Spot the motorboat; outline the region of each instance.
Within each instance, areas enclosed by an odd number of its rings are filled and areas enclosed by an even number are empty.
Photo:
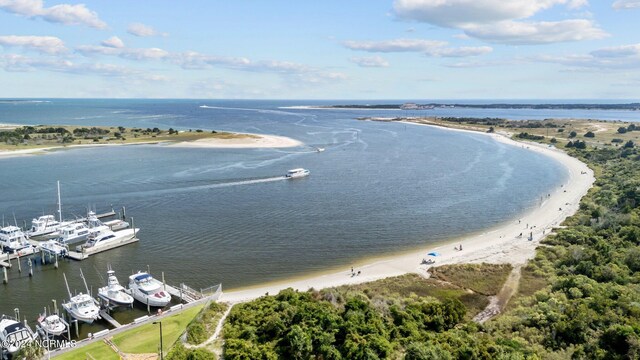
[[[81,276],[83,280],[87,293],[80,292],[74,296],[71,294],[65,273],[63,275],[69,296],[69,300],[67,303],[63,303],[62,306],[67,313],[76,320],[91,324],[96,320],[100,318],[98,302],[89,295],[89,290],[81,270]]]
[[[57,232],[61,227],[70,224],[67,222],[61,222],[57,221],[53,215],[44,215],[37,218],[34,218],[31,223],[32,224],[31,228],[28,232],[29,237],[34,237],[48,235]]]
[[[102,299],[106,301],[111,305],[120,306],[132,306],[134,300],[132,296],[126,292],[126,289],[120,285],[114,270],[110,269],[107,272],[107,285],[98,289],[98,296]]]
[[[95,249],[112,245],[124,242],[134,238],[139,229],[127,229],[116,231],[112,231],[106,224],[93,229],[93,231],[89,234],[87,242],[84,244],[76,247],[77,252],[82,252],[84,248],[93,248]]]
[[[17,253],[21,256],[31,254],[35,252],[35,248],[30,244],[25,233],[17,226],[7,226],[0,229],[0,245],[3,251],[11,253]]]
[[[310,171],[306,169],[302,168],[295,168],[297,169],[292,169],[287,172],[285,176],[289,179],[301,178],[310,175]]]
[[[91,230],[85,223],[81,222],[74,222],[59,228],[58,232],[58,237],[55,238],[56,241],[63,244],[72,244],[78,242],[86,241],[88,237],[91,232]]]
[[[163,307],[169,304],[171,300],[171,295],[166,291],[163,283],[154,278],[149,274],[145,272],[137,272],[139,273],[129,276],[129,290],[134,299],[146,305],[157,307]]]
[[[95,212],[89,211],[87,218],[87,223],[90,228],[97,228],[101,226],[107,226],[113,231],[115,231],[128,228],[131,225],[125,221],[120,219],[116,219],[108,221],[103,222],[99,220]]]
[[[69,252],[68,246],[56,240],[46,240],[48,241],[43,241],[38,244],[38,246],[42,252],[44,252],[62,257],[67,256]]]
[[[59,218],[57,221],[54,215],[43,215],[39,217],[32,220],[32,226],[28,233],[28,235],[32,237],[48,235],[58,231],[59,228],[69,224],[69,222],[63,222],[62,217],[61,201],[60,190],[60,183],[58,180],[57,184],[58,212]]]
[[[36,336],[26,323],[22,323],[18,319],[3,315],[0,319],[0,342],[2,345],[2,356],[14,354],[19,351],[22,347],[36,339]]]
[[[52,336],[59,336],[63,334],[67,331],[67,323],[62,320],[57,314],[53,314],[47,315],[46,307],[45,310],[37,319],[38,324],[37,328],[38,330],[44,338],[48,338]]]

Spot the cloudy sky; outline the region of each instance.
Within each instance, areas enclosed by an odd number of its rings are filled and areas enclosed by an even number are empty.
[[[246,0],[138,1],[0,0],[0,97],[90,97],[312,99],[638,99],[640,95],[640,0],[396,0],[250,1]]]

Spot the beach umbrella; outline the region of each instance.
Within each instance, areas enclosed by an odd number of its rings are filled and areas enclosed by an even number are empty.
[[[433,257],[438,256],[441,254],[437,252],[431,252],[426,255],[431,256],[435,256]]]

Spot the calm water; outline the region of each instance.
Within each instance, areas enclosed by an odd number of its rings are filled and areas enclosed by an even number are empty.
[[[350,263],[372,256],[411,249],[438,241],[500,224],[535,206],[541,194],[565,181],[567,174],[559,164],[523,149],[494,142],[484,136],[411,125],[356,121],[363,112],[342,110],[288,110],[280,107],[310,104],[306,102],[179,100],[54,100],[49,103],[0,104],[0,123],[101,125],[228,130],[285,135],[302,141],[308,145],[287,149],[184,149],[163,145],[141,145],[121,147],[74,149],[37,156],[0,159],[0,211],[7,221],[22,223],[42,213],[53,213],[56,205],[55,180],[61,180],[63,209],[66,218],[84,214],[88,206],[99,211],[124,206],[140,228],[139,243],[102,253],[81,262],[63,262],[59,269],[38,265],[33,279],[18,273],[16,265],[10,272],[9,285],[0,286],[0,313],[11,313],[16,306],[31,318],[54,298],[60,301],[67,297],[61,273],[65,272],[73,289],[81,290],[80,267],[95,290],[101,283],[109,263],[117,272],[122,283],[131,272],[149,267],[158,278],[163,270],[169,283],[185,283],[197,288],[221,283],[227,289],[273,281]],[[288,168],[308,167],[313,175],[293,182],[281,179]],[[120,313],[116,318],[139,316],[142,311]],[[371,116],[389,116],[390,111],[368,111]],[[325,147],[327,151],[317,154],[311,146]]]

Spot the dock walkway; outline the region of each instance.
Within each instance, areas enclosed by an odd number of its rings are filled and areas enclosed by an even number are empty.
[[[110,324],[116,328],[119,328],[123,326],[123,325],[118,322],[106,312],[106,310],[102,309],[99,313],[102,318]]]

